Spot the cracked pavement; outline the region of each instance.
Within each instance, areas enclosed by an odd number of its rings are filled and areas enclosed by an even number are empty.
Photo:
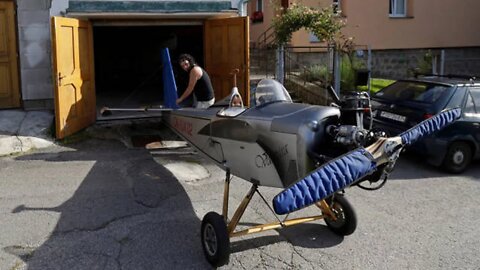
[[[33,111],[11,110],[0,110],[0,156],[26,152],[32,149],[39,149],[48,147],[53,145],[52,139],[49,137],[50,127],[53,123],[53,116],[51,112],[47,111]]]
[[[123,143],[126,139],[97,137],[72,144],[41,149],[19,156],[0,157],[0,269],[212,269],[204,257],[200,242],[200,226],[202,217],[209,211],[221,212],[224,172],[190,151],[163,155],[160,150],[152,152]],[[465,175],[448,175],[421,163],[417,157],[406,155],[401,157],[387,185],[379,191],[369,192],[355,188],[347,189],[347,197],[357,210],[358,228],[351,236],[337,237],[320,221],[232,239],[230,262],[225,269],[478,269],[480,259],[477,254],[480,249],[480,231],[478,225],[480,218],[480,167],[477,162]],[[259,196],[255,195],[239,225],[239,229],[249,225],[276,221]],[[231,182],[229,209],[230,217],[249,189],[248,182],[235,178]],[[260,192],[269,200],[281,190],[261,187]],[[320,212],[314,207],[310,207],[289,216],[315,215]],[[188,179],[189,170],[194,177]]]

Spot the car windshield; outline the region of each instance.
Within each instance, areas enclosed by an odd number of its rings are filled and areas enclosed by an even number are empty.
[[[436,84],[421,82],[398,81],[393,84],[384,88],[375,94],[374,93],[374,97],[386,100],[393,101],[410,101],[426,103],[431,104],[435,103],[439,99],[452,91],[452,87]]]
[[[271,79],[264,79],[259,82],[255,91],[255,105],[258,106],[275,102],[293,102],[289,94],[283,85],[276,81]]]

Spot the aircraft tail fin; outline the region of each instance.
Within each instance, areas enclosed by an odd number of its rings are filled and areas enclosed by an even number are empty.
[[[176,103],[177,97],[178,99],[177,93],[177,89],[176,85],[171,61],[168,48],[163,48],[161,52],[163,68],[162,77],[163,81],[164,97],[164,108],[170,108],[175,109],[179,108]]]

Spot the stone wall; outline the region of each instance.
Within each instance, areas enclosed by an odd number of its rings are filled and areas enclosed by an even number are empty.
[[[441,72],[441,49],[414,49],[412,50],[382,50],[372,51],[372,77],[395,79],[405,78],[413,75],[415,70],[432,73],[434,68],[437,74]],[[473,75],[480,78],[480,46],[473,48],[460,48],[444,49],[443,74],[456,74]],[[327,53],[290,53],[288,59],[286,59],[286,72],[295,72],[301,70],[301,66],[324,65],[331,65],[331,56]],[[367,61],[367,53],[365,52],[362,57],[355,56],[356,59],[362,62],[366,65]],[[432,69],[432,61],[434,67]]]
[[[478,48],[474,48],[454,49],[449,49],[445,50],[445,65],[444,74],[458,74],[473,75],[480,79],[480,47]]]
[[[319,105],[329,105],[333,100],[329,95],[327,90],[315,84],[303,81],[294,77],[295,76],[289,76],[285,81],[284,85],[291,95],[295,102],[299,102],[312,104]]]
[[[295,70],[300,69],[304,66],[323,65],[331,67],[333,63],[331,54],[327,52],[290,52],[285,54],[288,55],[287,59],[285,60],[286,64],[290,66],[290,68]]]
[[[406,77],[411,76],[413,70],[418,67],[420,62],[428,51],[426,50],[384,50],[380,51],[372,51],[372,77],[395,79],[405,78]]]
[[[53,107],[52,99],[53,95],[52,79],[50,33],[50,8],[51,0],[17,0],[17,11],[19,42],[19,51],[21,80],[22,98],[26,109],[38,107]]]
[[[415,50],[394,50],[372,51],[372,76],[384,78],[397,79],[412,76],[414,70],[420,67],[424,67],[424,71],[440,73],[441,67],[441,49],[419,49]],[[444,49],[444,74],[454,74],[475,75],[478,77],[480,74],[480,47],[476,48],[462,48]],[[429,65],[432,61],[435,68]]]

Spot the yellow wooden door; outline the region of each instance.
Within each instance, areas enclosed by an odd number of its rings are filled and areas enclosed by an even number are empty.
[[[20,107],[20,96],[19,83],[18,70],[16,38],[14,11],[14,3],[10,1],[6,2],[4,1],[0,1],[0,108],[9,108]]]
[[[52,44],[54,83],[56,135],[57,138],[63,138],[76,132],[94,123],[96,119],[96,106],[93,61],[93,41],[92,28],[89,22],[71,18],[52,17]]]
[[[244,101],[244,104],[249,105],[250,98],[249,71],[249,25],[248,17],[236,17],[234,18],[220,18],[207,20],[205,24],[204,35],[205,44],[204,48],[205,64],[205,69],[210,75],[215,93],[216,101],[229,95],[233,86],[233,76],[230,74],[233,69],[241,70],[237,76],[237,85]]]

